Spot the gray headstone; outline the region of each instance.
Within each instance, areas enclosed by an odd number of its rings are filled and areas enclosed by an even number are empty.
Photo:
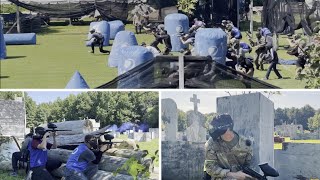
[[[129,132],[128,135],[129,140],[130,139],[134,139],[134,133]]]
[[[140,133],[142,132],[136,132],[132,134],[134,134],[133,137],[134,135],[134,140],[140,142],[146,142],[146,133],[142,133],[144,132]]]
[[[205,127],[204,128],[205,120],[205,116],[200,113],[201,112],[192,111],[187,113],[187,120],[191,126],[187,127],[186,132],[187,141],[194,142],[206,142],[206,135],[207,131]]]
[[[151,132],[152,138],[152,139],[156,139],[159,138],[159,128],[149,128],[149,132]]]
[[[162,106],[162,121],[164,122],[165,126],[165,139],[162,140],[169,141],[176,141],[176,136],[178,128],[178,115],[177,106],[173,99],[162,99],[161,108]]]
[[[152,140],[152,133],[150,132],[145,132],[146,138],[147,143],[148,142]]]
[[[25,134],[25,132],[26,122],[25,124],[26,113],[24,105],[24,102],[14,101],[0,100],[0,120],[1,134],[4,136],[14,136],[18,138],[23,138]]]
[[[253,164],[256,170],[260,170],[257,165],[264,162],[268,162],[272,166],[274,167],[274,141],[273,137],[274,131],[274,107],[273,102],[264,96],[260,93],[254,93],[250,94],[246,94],[234,96],[222,97],[217,99],[217,113],[219,114],[226,113],[230,114],[234,121],[234,129],[237,133],[253,140]]]
[[[195,143],[183,141],[178,141],[174,142],[170,141],[162,141],[162,149],[161,153],[162,161],[162,180],[173,180],[171,179],[179,180],[197,180],[202,179],[203,175],[203,166],[205,158],[205,143]]]

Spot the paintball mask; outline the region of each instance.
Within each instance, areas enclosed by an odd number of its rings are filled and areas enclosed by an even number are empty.
[[[98,139],[93,136],[89,135],[88,136],[90,137],[86,137],[84,138],[89,140],[84,141],[89,144],[91,144],[89,145],[93,148],[91,149],[97,149],[98,147]]]
[[[44,135],[46,132],[45,128],[41,127],[39,127],[35,128],[35,130],[36,136],[35,134],[34,138],[38,138],[41,139]]]
[[[210,123],[209,135],[215,140],[217,139],[227,131],[228,129],[233,130],[233,121],[230,115],[228,114],[220,114],[222,115],[218,115],[215,117],[213,119]]]

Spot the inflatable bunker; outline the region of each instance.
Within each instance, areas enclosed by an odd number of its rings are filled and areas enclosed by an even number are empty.
[[[183,14],[175,13],[174,13],[166,16],[164,20],[165,25],[165,29],[170,36],[171,39],[172,49],[173,52],[179,52],[183,49],[187,48],[187,46],[181,43],[179,35],[181,32],[186,33],[189,31],[189,20],[187,16]]]
[[[111,67],[117,67],[119,62],[121,58],[120,51],[121,47],[138,45],[136,38],[133,32],[127,31],[121,31],[119,32],[118,32],[113,43],[112,47],[111,52],[108,59],[108,66]]]
[[[95,29],[95,31],[101,33],[104,37],[104,41],[103,46],[109,46],[110,32],[110,26],[108,22],[106,21],[102,21],[98,22],[91,22],[90,25],[89,31],[93,29]],[[92,40],[86,42],[86,46],[91,46],[92,41],[93,43],[93,38]],[[88,34],[88,38],[89,40],[92,36],[90,32]]]
[[[213,60],[221,64],[225,65],[226,61],[227,47],[227,36],[225,32],[221,29],[219,28],[203,28],[205,29],[201,29],[196,33],[195,40],[195,50],[197,55],[202,56],[211,56]]]
[[[22,33],[18,34],[4,34],[4,38],[6,45],[35,45],[36,43],[36,34],[34,33]]]

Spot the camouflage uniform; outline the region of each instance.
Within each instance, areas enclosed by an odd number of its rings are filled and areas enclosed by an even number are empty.
[[[298,51],[298,59],[296,65],[296,70],[295,79],[301,79],[301,73],[304,68],[305,68],[306,60],[307,56],[305,52],[307,47],[306,41],[304,39],[300,39],[298,43],[297,41]]]
[[[242,170],[241,166],[250,166],[250,163],[253,156],[253,149],[250,142],[249,144],[248,139],[242,136],[240,136],[236,133],[234,133],[238,138],[238,142],[232,147],[229,145],[219,137],[216,141],[211,138],[205,143],[206,158],[204,166],[204,170],[207,174],[211,176],[211,180],[231,180],[226,176],[228,172],[237,172]]]

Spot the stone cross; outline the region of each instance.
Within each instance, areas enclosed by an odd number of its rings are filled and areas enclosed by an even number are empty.
[[[194,93],[192,98],[190,98],[190,102],[193,102],[194,106],[194,111],[197,112],[198,112],[198,105],[196,104],[200,103],[200,99],[197,99],[197,95],[195,94]]]

